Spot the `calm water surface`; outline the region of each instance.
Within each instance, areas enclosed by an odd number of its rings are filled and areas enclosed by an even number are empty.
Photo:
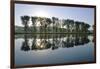
[[[81,35],[75,34],[71,35],[67,34],[22,34],[24,35],[20,34],[16,34],[18,35],[15,35],[15,62],[16,66],[30,65],[49,64],[70,63],[78,62],[82,62],[87,61],[85,62],[90,62],[94,61],[94,47],[93,36],[91,35]]]

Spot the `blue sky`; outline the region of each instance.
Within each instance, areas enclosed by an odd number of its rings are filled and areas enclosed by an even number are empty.
[[[70,7],[58,6],[54,6],[40,5],[36,5],[22,4],[15,4],[15,25],[22,26],[20,16],[26,15],[31,16],[37,16],[41,15],[39,16],[49,17],[50,18],[54,16],[54,17],[58,17],[60,19],[73,19],[75,21],[81,21],[89,24],[92,25],[94,24],[94,8],[84,8],[80,7],[82,8],[78,7]]]

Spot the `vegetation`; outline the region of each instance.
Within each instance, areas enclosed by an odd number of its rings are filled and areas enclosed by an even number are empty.
[[[90,25],[84,22],[76,21],[69,19],[62,19],[62,20],[56,17],[49,18],[43,17],[38,17],[34,16],[36,17],[25,16],[21,16],[21,21],[24,27],[15,26],[15,33],[90,33],[90,29],[89,31]],[[29,26],[29,20],[31,20],[32,24],[33,25]],[[91,33],[93,33],[92,31]]]

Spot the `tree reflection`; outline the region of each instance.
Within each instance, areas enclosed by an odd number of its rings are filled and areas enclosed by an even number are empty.
[[[29,51],[30,49],[28,41],[28,38],[26,34],[24,36],[24,42],[23,40],[21,50],[25,51]]]
[[[26,33],[24,36],[24,42],[22,44],[21,49],[22,51],[37,50],[41,50],[48,49],[55,50],[59,48],[70,48],[76,46],[83,46],[83,45],[88,43],[91,41],[88,39],[88,35],[73,34],[49,34],[51,35],[43,34],[37,34],[37,35],[32,37],[32,41],[30,45],[29,42],[30,37],[29,39]]]

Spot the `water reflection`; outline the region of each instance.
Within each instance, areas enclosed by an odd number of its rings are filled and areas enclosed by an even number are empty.
[[[84,44],[86,44],[90,42],[89,37],[88,39],[88,35],[73,34],[69,35],[71,34],[36,34],[32,35],[34,34],[31,35],[25,34],[21,36],[17,36],[16,39],[18,38],[22,38],[25,40],[22,42],[21,49],[22,51],[26,51],[35,50],[33,51],[40,50],[48,49],[55,50],[61,48],[68,48],[76,46],[84,46]],[[31,40],[31,42],[28,41]]]
[[[29,51],[30,50],[29,46],[28,39],[27,35],[24,35],[24,41],[22,43],[21,50],[25,51]]]

